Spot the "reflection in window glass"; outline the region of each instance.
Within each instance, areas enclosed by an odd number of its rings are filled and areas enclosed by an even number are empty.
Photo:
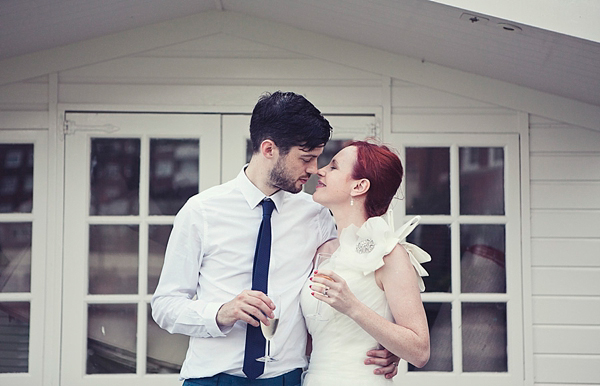
[[[463,303],[462,308],[462,334],[463,356],[463,372],[507,372],[507,330],[506,307],[506,303]]]
[[[30,304],[27,302],[2,302],[0,305],[0,373],[28,373],[29,353],[30,317]]]
[[[451,292],[451,248],[450,225],[432,225],[424,224],[418,226],[407,238],[407,242],[412,243],[420,247],[430,254],[433,259],[424,266],[429,274],[428,278],[424,276],[425,292]]]
[[[188,348],[189,337],[181,334],[171,334],[159,327],[152,318],[150,306],[148,308],[147,349],[147,365],[146,372],[149,374],[172,373],[179,373]]]
[[[133,138],[93,138],[91,143],[90,184],[91,193],[90,202],[90,215],[139,215],[140,148],[140,140]]]
[[[91,225],[89,229],[89,294],[129,294],[138,293],[138,250],[139,230],[137,225]]]
[[[459,152],[460,182],[460,213],[464,215],[504,215],[504,148],[461,147]]]
[[[461,291],[464,293],[506,293],[505,257],[505,232],[504,225],[474,225],[464,224],[460,226],[461,242]]]
[[[199,192],[199,141],[195,139],[150,139],[150,183],[149,190],[150,204],[149,211],[150,215],[175,215],[190,196]]]
[[[423,368],[419,369],[409,364],[409,371],[441,371],[450,372],[453,370],[452,355],[452,346],[451,303],[435,303],[425,302],[424,306],[428,322],[430,334],[430,358],[428,363]]]
[[[0,144],[0,213],[32,213],[33,191],[33,166],[34,144]]]
[[[405,172],[406,176],[406,214],[450,214],[450,152],[449,148],[436,148],[408,147],[406,150]]]
[[[172,227],[171,225],[149,225],[148,256],[148,294],[153,294],[156,289],[162,268],[167,244]]]
[[[136,352],[137,304],[93,304],[88,306],[88,333],[86,374],[95,374],[136,373]]]
[[[32,237],[32,223],[0,223],[0,293],[17,292],[29,292],[31,289],[31,259]]]

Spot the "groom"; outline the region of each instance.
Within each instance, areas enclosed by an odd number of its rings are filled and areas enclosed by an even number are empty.
[[[152,315],[157,324],[171,333],[190,335],[188,351],[180,375],[186,385],[217,385],[220,381],[233,385],[299,385],[302,370],[307,364],[305,353],[307,334],[299,304],[300,292],[312,268],[312,259],[317,248],[337,235],[332,218],[327,209],[315,203],[309,195],[300,192],[310,176],[317,172],[317,159],[330,137],[332,127],[316,107],[302,96],[292,93],[275,92],[261,96],[253,111],[250,126],[253,154],[249,164],[231,181],[204,191],[190,198],[177,215],[167,247],[164,264],[159,283],[152,300]],[[274,305],[265,293],[280,294],[282,318],[272,342],[272,354],[278,361],[265,364],[255,361],[256,356],[264,354],[264,340],[256,330],[260,322],[268,323],[266,317],[272,315]],[[372,350],[364,363],[380,365],[375,371],[390,376],[396,375],[395,358],[386,350]],[[264,278],[259,272],[266,261]]]

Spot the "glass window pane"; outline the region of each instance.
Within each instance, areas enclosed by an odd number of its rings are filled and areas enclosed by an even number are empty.
[[[139,229],[137,225],[91,225],[89,231],[89,294],[129,294],[138,293],[138,273]]]
[[[171,334],[159,327],[152,318],[150,306],[148,308],[147,363],[146,372],[150,374],[171,373],[179,373],[188,348],[189,337],[181,334]]]
[[[408,147],[406,150],[406,161],[405,165],[406,171],[406,214],[450,214],[450,152],[449,148],[436,148]]]
[[[149,215],[175,215],[187,200],[190,197],[199,192],[199,141],[195,139],[150,139],[150,158]]]
[[[0,213],[32,213],[33,191],[33,168],[34,144],[0,144]]]
[[[461,291],[464,293],[506,293],[505,257],[505,229],[504,225],[471,225],[463,224],[460,228],[461,248]]]
[[[499,147],[490,148],[480,147],[464,147],[459,150],[460,166],[460,213],[464,215],[504,215],[504,149]]]
[[[140,140],[132,138],[93,138],[91,143],[90,186],[91,191],[90,208],[90,215],[139,215],[139,209],[140,145]]]
[[[149,228],[148,253],[148,294],[153,294],[156,289],[161,271],[163,265],[167,242],[171,232],[172,226],[170,225],[150,225]]]
[[[463,372],[507,372],[507,336],[506,303],[462,303],[462,334],[463,356]]]
[[[452,355],[452,337],[451,314],[451,303],[433,303],[425,302],[424,307],[426,312],[430,334],[430,358],[428,363],[423,368],[419,369],[409,364],[409,371],[441,371],[450,372],[453,370]]]
[[[451,246],[450,225],[419,225],[407,238],[408,242],[417,245],[426,251],[431,255],[432,260],[424,265],[424,267],[430,275],[423,278],[425,284],[426,292],[451,292]]]
[[[0,292],[29,292],[31,287],[31,259],[32,237],[32,223],[0,223]]]
[[[88,306],[88,326],[87,357],[86,374],[127,373],[136,373],[136,367],[137,304],[95,304]]]
[[[0,373],[28,373],[29,353],[30,315],[30,304],[27,302],[2,302],[0,305]]]

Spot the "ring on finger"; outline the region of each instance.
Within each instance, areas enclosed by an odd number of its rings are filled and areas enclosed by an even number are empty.
[[[323,293],[324,296],[328,296],[327,291],[328,293],[329,288],[327,287],[325,287]]]

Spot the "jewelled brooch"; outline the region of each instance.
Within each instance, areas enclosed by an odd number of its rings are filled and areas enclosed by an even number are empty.
[[[371,239],[366,239],[359,241],[356,246],[356,252],[360,254],[370,253],[373,250],[375,246],[375,242]]]

